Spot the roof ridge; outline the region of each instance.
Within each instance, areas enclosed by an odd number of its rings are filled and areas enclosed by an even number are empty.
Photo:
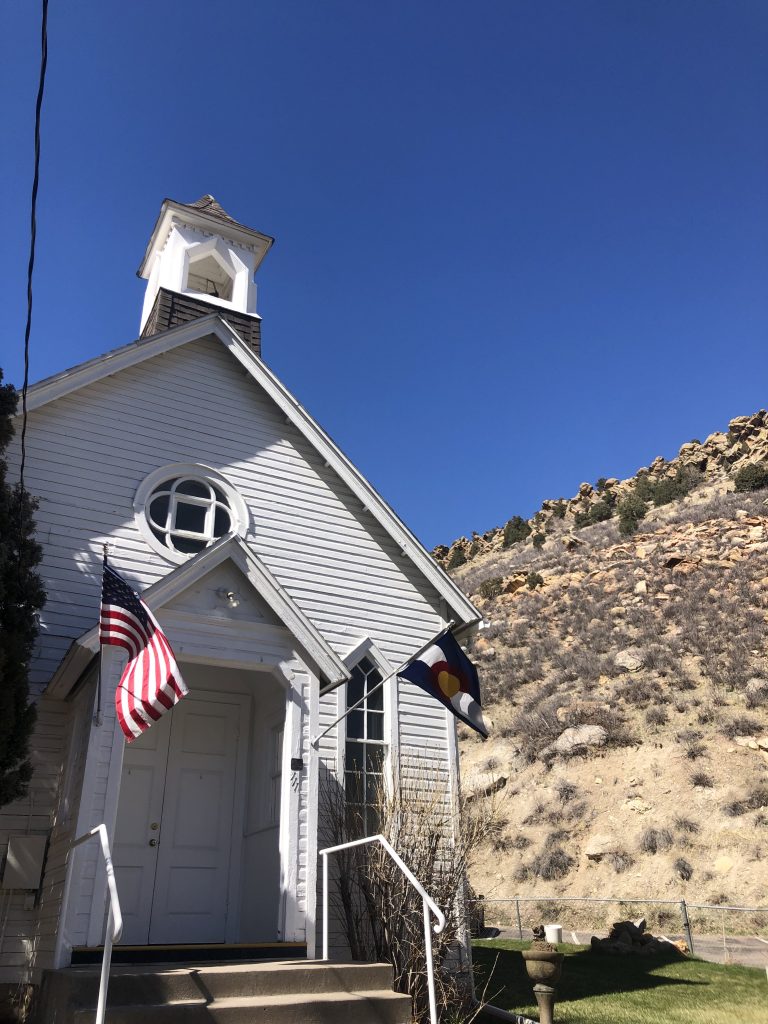
[[[237,220],[227,213],[213,195],[209,194],[205,194],[193,203],[180,203],[179,205],[185,206],[191,209],[196,209],[209,215],[233,224],[243,226]]]

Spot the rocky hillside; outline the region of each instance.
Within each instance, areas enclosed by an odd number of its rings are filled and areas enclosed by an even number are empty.
[[[750,468],[764,472],[768,464],[768,412],[761,410],[754,415],[738,417],[730,421],[727,433],[715,432],[703,442],[692,440],[681,447],[677,457],[669,461],[659,456],[629,479],[603,478],[595,484],[582,483],[577,494],[570,499],[562,498],[545,500],[536,514],[527,522],[516,515],[504,525],[481,534],[458,538],[450,545],[439,545],[432,553],[441,564],[452,569],[492,551],[497,551],[520,542],[536,545],[551,535],[561,535],[616,516],[621,503],[636,497],[660,505],[671,502],[702,485],[735,480],[740,473],[749,476]]]
[[[645,515],[624,535],[618,515],[575,529],[575,510],[596,502],[597,489],[582,489],[535,547],[529,537],[505,547],[496,534],[454,571],[455,578],[478,604],[489,624],[474,642],[471,654],[479,665],[492,737],[486,742],[462,729],[462,771],[467,791],[494,791],[500,817],[495,837],[481,857],[471,879],[476,890],[496,899],[520,895],[619,896],[767,906],[768,894],[768,488],[733,493],[737,471],[768,456],[768,417],[763,413],[734,421],[728,433],[685,446],[674,463],[655,462],[638,476],[670,480],[693,466],[696,482],[667,503],[647,499]],[[765,931],[766,919],[748,920],[746,916],[728,922],[729,930]],[[627,494],[638,486],[634,480],[601,484]]]

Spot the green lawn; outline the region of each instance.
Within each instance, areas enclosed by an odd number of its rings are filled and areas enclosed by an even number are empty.
[[[557,948],[566,953],[555,1012],[555,1024],[690,1024],[768,1024],[768,981],[764,970],[713,964],[695,959],[673,960],[654,958],[598,956],[585,947],[562,944]],[[529,943],[501,940],[479,940],[472,944],[478,997],[499,1007],[538,1019],[536,1003],[520,952]]]

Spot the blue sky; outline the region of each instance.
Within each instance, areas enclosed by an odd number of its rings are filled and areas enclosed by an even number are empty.
[[[210,191],[234,217],[278,239],[258,275],[265,359],[428,546],[535,511],[543,498],[572,494],[582,480],[625,474],[768,403],[768,240],[768,7],[763,0],[521,1],[250,0],[246,2],[51,0],[31,367],[33,381],[136,338],[143,291],[135,273],[163,197],[189,202]],[[33,117],[38,54],[38,3],[5,4],[0,59],[3,104],[1,365],[15,384],[21,380]]]

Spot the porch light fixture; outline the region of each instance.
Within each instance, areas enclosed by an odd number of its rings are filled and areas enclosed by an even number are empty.
[[[240,603],[239,595],[234,591],[223,588],[218,588],[215,592],[217,596],[231,608],[234,609],[238,607]]]

